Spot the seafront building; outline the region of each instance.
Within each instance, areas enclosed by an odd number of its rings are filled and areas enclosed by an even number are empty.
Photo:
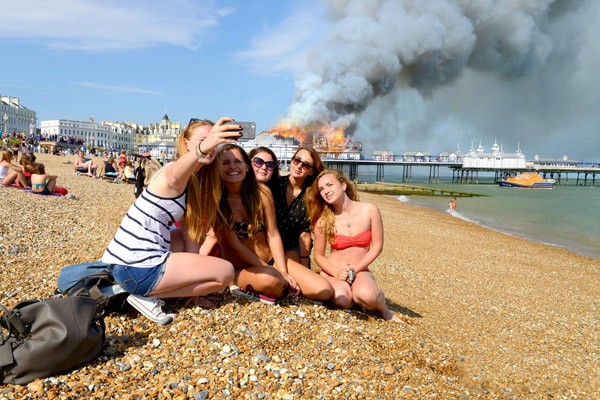
[[[114,125],[104,123],[96,123],[92,117],[86,122],[63,119],[53,120],[45,120],[41,121],[40,136],[41,141],[54,142],[65,147],[74,147],[71,145],[80,144],[91,148],[109,150],[121,150],[119,149],[133,150],[133,137],[130,130],[126,126]]]
[[[159,123],[152,123],[147,127],[141,124],[130,122],[122,122],[104,121],[97,124],[92,117],[87,122],[62,119],[41,121],[40,136],[41,141],[57,145],[61,147],[79,147],[84,146],[91,149],[115,151],[124,150],[131,152],[149,152],[157,158],[172,159],[175,149],[175,141],[181,130],[181,124],[177,122],[171,122],[166,113]]]
[[[147,129],[140,130],[136,135],[136,148],[139,153],[149,152],[153,158],[158,159],[164,162],[174,159],[176,154],[176,140],[181,131],[181,123],[170,121],[169,116],[165,113],[159,123],[150,123]]]
[[[35,134],[37,115],[36,111],[30,110],[21,103],[19,98],[6,95],[0,95],[0,131],[3,137],[5,133],[11,134],[12,133],[20,133],[32,136]]]

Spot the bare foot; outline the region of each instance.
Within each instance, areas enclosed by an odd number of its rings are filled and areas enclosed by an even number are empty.
[[[396,323],[405,324],[406,322],[401,319],[390,311],[391,310],[386,310],[386,311],[383,315],[384,320],[389,321]]]

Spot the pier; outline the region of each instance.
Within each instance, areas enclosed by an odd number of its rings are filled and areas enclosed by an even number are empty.
[[[376,181],[385,181],[385,169],[394,168],[402,170],[402,182],[413,182],[413,168],[429,169],[428,179],[429,183],[438,183],[440,179],[440,169],[445,168],[452,170],[452,183],[458,183],[479,184],[479,175],[483,173],[489,173],[494,175],[494,182],[519,173],[535,171],[545,178],[555,179],[557,185],[569,185],[572,181],[575,185],[590,186],[600,185],[600,163],[577,163],[569,165],[544,165],[529,160],[527,168],[517,168],[463,167],[462,161],[396,161],[322,159],[327,168],[340,169],[346,173],[351,180],[357,179],[359,166],[374,166],[376,170]]]

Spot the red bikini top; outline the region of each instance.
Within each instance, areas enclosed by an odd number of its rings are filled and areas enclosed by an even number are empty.
[[[367,230],[360,233],[354,236],[349,236],[339,235],[339,234],[335,236],[335,241],[331,245],[332,250],[343,250],[350,247],[367,247],[370,245],[372,237],[371,230]]]

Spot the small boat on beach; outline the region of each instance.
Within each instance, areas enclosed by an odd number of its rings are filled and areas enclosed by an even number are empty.
[[[509,177],[504,180],[499,180],[498,183],[500,187],[528,188],[537,188],[552,189],[555,183],[554,179],[545,179],[537,173],[533,172],[529,172],[525,173],[521,173],[514,177]]]

